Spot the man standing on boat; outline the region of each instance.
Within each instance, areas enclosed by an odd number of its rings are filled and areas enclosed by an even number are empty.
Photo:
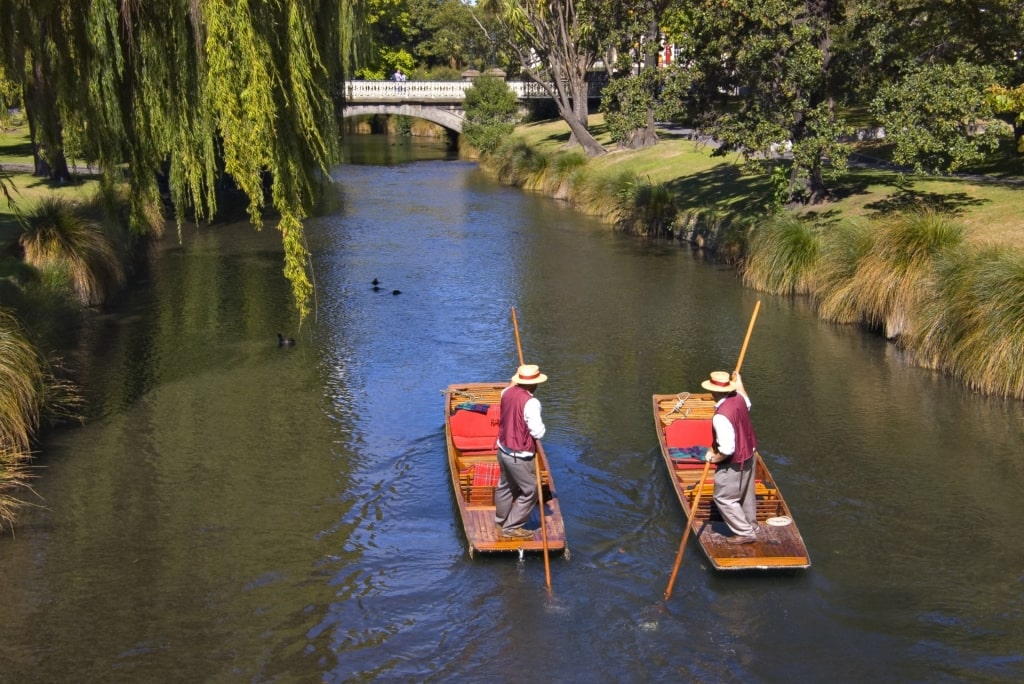
[[[722,370],[710,373],[710,378],[702,383],[702,387],[712,393],[716,403],[712,424],[714,436],[712,446],[705,454],[705,460],[718,464],[715,474],[714,500],[724,520],[733,534],[726,541],[731,544],[755,543],[757,530],[756,505],[754,477],[756,438],[749,412],[751,403],[738,372],[731,374]]]
[[[541,373],[537,365],[527,364],[519,367],[516,375],[511,378],[511,384],[502,391],[500,405],[500,421],[497,448],[501,475],[495,493],[495,521],[503,536],[518,539],[526,539],[534,537],[534,532],[523,528],[533,509],[538,495],[535,465],[538,440],[544,437],[546,429],[541,417],[541,404],[534,395],[537,385],[546,381],[548,377]]]

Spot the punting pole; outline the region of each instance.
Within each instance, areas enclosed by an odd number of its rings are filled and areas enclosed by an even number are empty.
[[[676,555],[675,562],[664,596],[666,601],[670,598],[677,574],[681,563],[696,514],[705,481],[712,463],[706,462],[700,478],[684,533]],[[750,320],[735,369],[734,374],[740,371],[761,303],[758,299]]]
[[[545,571],[546,587],[550,591],[552,587],[551,583],[549,553],[545,519],[540,462],[540,450],[538,441],[538,449],[535,455],[535,466],[538,504],[538,509],[541,525],[542,541]],[[515,307],[512,307],[511,311],[520,366],[524,364],[524,359],[520,339]]]

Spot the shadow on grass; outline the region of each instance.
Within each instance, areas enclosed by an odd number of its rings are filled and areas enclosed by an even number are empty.
[[[677,207],[681,210],[702,210],[711,207],[733,211],[740,211],[757,208],[767,195],[769,187],[767,176],[761,175],[744,174],[739,166],[727,163],[722,163],[710,169],[671,180],[666,185],[676,199]]]
[[[30,164],[33,157],[33,147],[31,142],[26,141],[24,142],[9,142],[0,146],[0,154],[14,158],[22,157],[27,159]]]
[[[970,196],[963,192],[948,193],[922,192],[904,188],[886,198],[864,205],[877,217],[899,212],[925,209],[955,216],[962,215],[965,208],[980,206],[988,202]]]

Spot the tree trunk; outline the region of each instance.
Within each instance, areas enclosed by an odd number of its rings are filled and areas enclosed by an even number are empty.
[[[578,79],[565,79],[550,86],[534,74],[530,74],[548,93],[553,99],[559,111],[560,117],[566,122],[570,129],[569,145],[580,145],[588,157],[604,155],[607,151],[588,130],[588,105],[586,97],[587,86],[582,77]]]
[[[637,128],[630,132],[626,140],[620,146],[632,150],[646,149],[657,144],[659,140],[656,130],[653,107],[648,107],[646,115],[646,123],[644,127]]]
[[[38,55],[33,55],[32,78],[25,86],[24,97],[26,116],[29,121],[34,164],[34,175],[48,178],[52,181],[60,183],[70,182],[70,174],[62,143],[62,127],[57,110],[54,94],[50,86],[46,68]]]

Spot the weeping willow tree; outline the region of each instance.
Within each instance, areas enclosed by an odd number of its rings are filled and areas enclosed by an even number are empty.
[[[343,57],[349,53],[358,0],[31,0],[0,0],[0,58],[7,78],[20,78],[36,147],[54,169],[69,151],[100,166],[106,185],[128,180],[131,187],[131,222],[134,230],[145,231],[147,209],[160,201],[159,179],[165,176],[178,217],[189,213],[202,222],[217,213],[217,184],[226,177],[247,196],[249,219],[259,228],[267,209],[277,210],[284,249],[284,272],[291,284],[300,319],[307,314],[312,292],[302,222],[311,210],[318,181],[337,158],[336,127]]]

